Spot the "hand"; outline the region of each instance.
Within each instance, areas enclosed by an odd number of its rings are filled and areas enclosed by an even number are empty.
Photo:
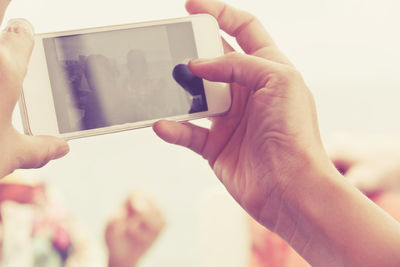
[[[366,194],[370,196],[386,191],[396,190],[400,189],[400,141],[398,136],[386,136],[344,135],[336,135],[329,140],[327,148],[330,156],[335,165],[344,175],[350,182]]]
[[[0,179],[18,168],[37,168],[44,165],[49,161],[64,156],[69,150],[67,143],[65,141],[53,137],[43,136],[30,137],[19,133],[12,125],[11,116],[21,92],[22,85],[33,46],[33,28],[26,20],[20,19],[15,19],[10,21],[6,27],[0,35],[0,150]],[[0,1],[0,22],[3,17],[9,1]]]
[[[164,218],[161,212],[155,204],[141,193],[136,191],[128,197],[118,215],[113,218],[107,225],[105,232],[106,243],[109,251],[109,267],[115,266],[120,267],[128,266],[131,267],[136,265],[140,259],[148,250],[158,237],[165,224]]]
[[[310,92],[299,73],[277,47],[259,21],[250,14],[231,7],[219,1],[207,0],[189,0],[186,6],[190,13],[208,13],[216,18],[222,30],[235,37],[245,54],[236,52],[224,41],[226,55],[219,58],[194,60],[189,63],[190,70],[196,75],[207,80],[231,83],[232,106],[227,114],[212,119],[211,129],[202,128],[189,123],[181,123],[166,121],[158,121],[153,127],[156,134],[166,141],[190,148],[207,159],[217,176],[236,200],[255,218],[265,226],[276,231],[278,214],[285,195],[296,179],[306,173],[316,161],[322,162],[321,166],[333,169],[323,148],[320,139],[314,102]]]
[[[165,141],[187,147],[198,153],[208,160],[217,176],[240,205],[260,223],[279,235],[313,266],[398,266],[400,262],[398,251],[400,244],[400,225],[353,187],[348,184],[334,167],[323,147],[320,138],[315,107],[311,94],[300,75],[276,46],[258,21],[251,15],[228,6],[216,0],[188,0],[187,9],[192,13],[209,13],[216,17],[222,30],[235,37],[245,54],[236,53],[225,42],[226,56],[214,59],[194,60],[188,65],[192,72],[199,77],[213,81],[227,82],[231,84],[232,104],[230,111],[226,115],[213,118],[211,128],[207,129],[188,123],[161,121],[154,124],[153,129]]]

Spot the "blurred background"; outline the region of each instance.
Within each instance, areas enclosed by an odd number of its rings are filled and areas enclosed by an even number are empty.
[[[42,169],[22,172],[24,176],[41,179],[60,192],[69,211],[79,222],[90,242],[93,266],[101,266],[106,263],[107,254],[104,243],[104,230],[107,221],[133,189],[139,189],[156,202],[165,217],[166,225],[158,239],[139,266],[246,266],[250,244],[247,232],[245,216],[220,185],[207,164],[202,158],[184,149],[166,144],[157,138],[151,129],[143,129],[70,141],[71,152],[65,158],[51,163]],[[322,134],[325,139],[337,132],[389,133],[396,134],[400,129],[398,121],[400,92],[400,33],[398,29],[400,2],[393,0],[301,0],[246,0],[226,0],[231,4],[251,12],[260,19],[278,44],[302,73],[316,100]],[[13,0],[4,20],[17,17],[27,18],[35,27],[36,32],[47,32],[186,16],[183,0],[112,1],[78,0]],[[15,127],[22,130],[19,114],[17,109],[14,118]],[[208,124],[206,120],[198,123]]]

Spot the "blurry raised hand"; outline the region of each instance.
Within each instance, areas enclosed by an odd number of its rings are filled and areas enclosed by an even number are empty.
[[[387,191],[396,191],[400,190],[400,140],[398,136],[392,136],[378,135],[374,136],[342,134],[339,134],[331,137],[327,143],[328,152],[332,160],[335,165],[353,185],[360,189],[361,191],[370,196]]]
[[[21,92],[23,82],[34,43],[33,38],[33,28],[31,24],[25,20],[21,19],[14,19],[9,21],[7,25],[0,35],[0,179],[18,168],[37,168],[43,166],[49,161],[63,156],[69,151],[69,147],[65,141],[54,137],[42,136],[33,137],[24,135],[15,130],[12,124],[12,114]],[[10,0],[0,1],[0,18],[2,19]]]
[[[128,196],[123,206],[116,215],[108,223],[105,232],[106,243],[109,251],[109,267],[130,267],[135,266],[156,240],[165,225],[165,220],[163,214],[155,203],[141,192],[135,191]]]

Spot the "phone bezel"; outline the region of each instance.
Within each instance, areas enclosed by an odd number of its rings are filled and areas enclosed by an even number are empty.
[[[230,89],[227,84],[210,82],[203,79],[206,98],[207,99],[208,111],[191,114],[185,114],[177,116],[156,119],[106,127],[60,134],[59,130],[50,82],[42,39],[44,38],[98,32],[103,32],[113,30],[136,28],[158,25],[163,25],[182,22],[192,22],[194,37],[199,58],[211,58],[220,56],[224,53],[217,21],[212,16],[205,14],[199,14],[181,18],[135,23],[74,30],[40,34],[35,35],[35,47],[33,50],[27,74],[24,81],[23,88],[19,104],[24,130],[26,134],[33,135],[40,135],[42,134],[58,136],[66,140],[83,137],[116,132],[139,128],[150,126],[156,121],[160,119],[166,119],[178,121],[184,121],[218,115],[229,110],[231,103],[231,98]]]

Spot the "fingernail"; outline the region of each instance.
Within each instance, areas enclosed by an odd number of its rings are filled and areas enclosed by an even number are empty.
[[[12,19],[8,21],[5,31],[19,33],[23,31],[30,35],[33,35],[34,33],[34,29],[31,23],[24,19]]]
[[[65,142],[64,144],[60,146],[57,150],[57,152],[54,158],[55,159],[62,157],[68,153],[70,151],[68,143]]]

